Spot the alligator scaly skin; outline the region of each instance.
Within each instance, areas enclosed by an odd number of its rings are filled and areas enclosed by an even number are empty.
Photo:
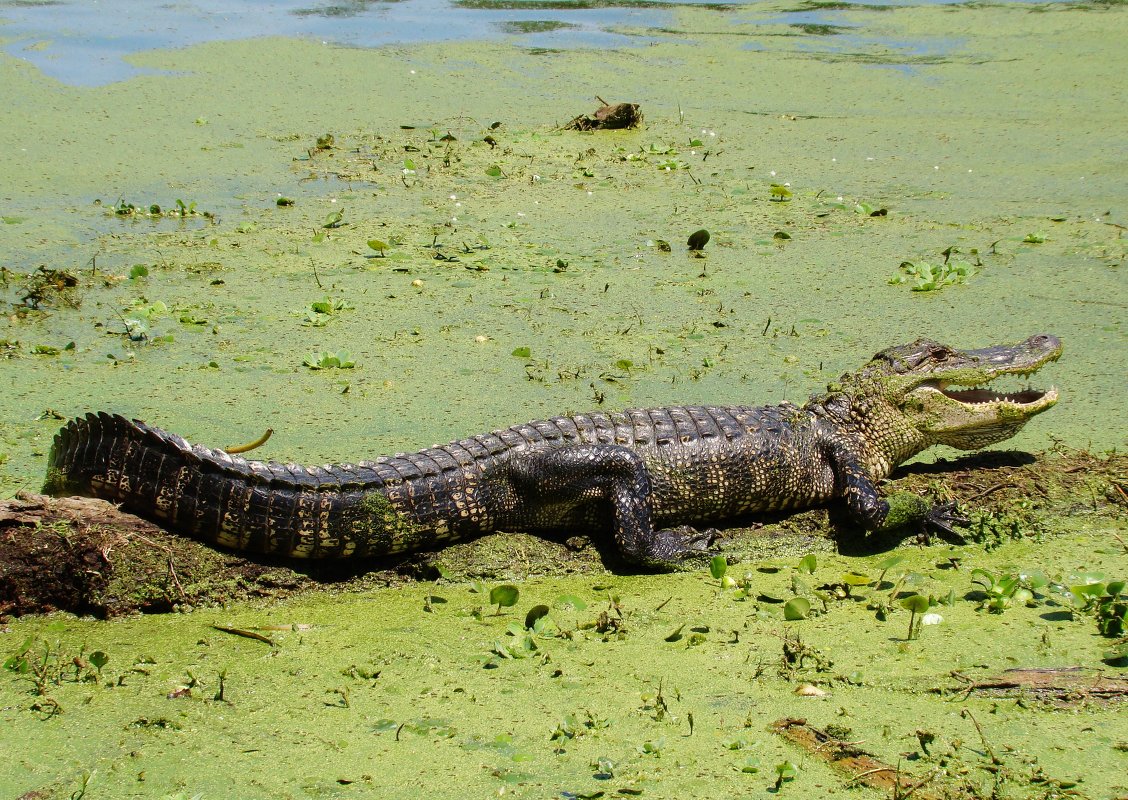
[[[611,532],[624,559],[645,567],[668,567],[708,548],[714,534],[689,527],[757,512],[798,509],[840,498],[854,519],[867,530],[881,526],[890,508],[875,487],[897,465],[936,442],[972,450],[1007,438],[1058,399],[1055,390],[997,395],[984,390],[945,392],[944,385],[977,386],[1001,374],[1028,374],[1061,355],[1060,341],[1043,333],[1018,345],[959,351],[926,339],[883,351],[857,373],[848,374],[803,406],[677,406],[557,417],[523,424],[406,454],[320,467],[254,461],[197,445],[143,422],[101,412],[70,421],[56,436],[49,463],[47,492],[93,494],[177,532],[241,551],[304,558],[376,556],[422,550],[500,530]]]
[[[803,468],[816,463],[795,426],[801,410],[786,405],[766,408],[674,407],[559,417],[527,423],[406,454],[347,464],[312,467],[249,460],[187,442],[181,437],[135,420],[103,413],[72,420],[56,436],[50,467],[69,491],[104,498],[172,530],[242,551],[314,558],[384,555],[425,549],[499,530],[558,531],[611,528],[615,521],[607,491],[650,496],[649,520],[634,520],[637,527],[699,524],[751,512],[792,508],[830,499],[835,482],[830,470]],[[540,472],[540,462],[551,453],[569,455],[568,463]]]

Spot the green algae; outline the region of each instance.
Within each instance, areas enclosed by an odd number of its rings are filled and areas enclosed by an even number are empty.
[[[908,613],[896,610],[882,623],[860,598],[835,602],[810,619],[786,624],[781,606],[720,589],[706,573],[653,577],[543,578],[523,581],[518,608],[497,617],[489,614],[488,598],[459,583],[193,612],[173,619],[146,616],[109,624],[50,616],[11,623],[5,657],[28,637],[61,667],[39,695],[32,679],[12,673],[0,674],[6,750],[14,754],[0,779],[8,795],[39,788],[67,795],[87,772],[103,796],[243,793],[306,798],[354,784],[385,796],[408,797],[422,779],[438,797],[507,791],[533,797],[549,792],[642,789],[650,796],[673,797],[696,791],[762,793],[771,785],[770,766],[790,758],[802,766],[797,785],[843,797],[851,792],[820,763],[801,757],[767,731],[772,721],[803,715],[815,726],[842,725],[888,764],[906,750],[918,753],[905,770],[925,772],[944,762],[987,797],[1000,769],[978,751],[973,727],[959,712],[971,709],[1002,759],[1007,796],[1025,796],[1031,776],[1080,782],[1087,797],[1107,796],[1118,784],[1117,770],[1084,769],[1081,764],[1114,763],[1128,733],[1115,707],[1088,702],[1079,713],[1065,713],[1043,703],[964,697],[966,686],[949,672],[977,681],[1013,666],[1101,665],[1092,617],[1055,612],[1053,607],[1013,608],[1000,617],[976,610],[970,571],[1012,563],[1051,574],[1073,562],[1078,544],[1094,548],[1084,567],[1114,573],[1127,567],[1125,556],[1101,555],[1103,534],[1005,546],[990,554],[959,548],[908,552],[871,596],[883,597],[900,574],[911,575],[913,592],[957,598],[911,642],[903,641]],[[756,595],[782,597],[795,590],[795,570],[786,563],[767,571],[749,566]],[[877,575],[881,560],[822,555],[810,582],[834,581],[846,569]],[[546,623],[522,650],[521,614],[539,603],[550,607]],[[98,676],[73,677],[72,656],[98,650],[110,657]],[[214,625],[267,633],[277,646],[222,634]],[[916,730],[922,728],[937,737],[932,757],[917,752]],[[794,689],[805,682],[823,687],[824,698],[796,697]],[[786,643],[800,641],[807,658],[788,660]],[[697,636],[669,640],[677,626],[691,627]],[[741,771],[753,755],[763,765],[760,774]],[[614,765],[607,778],[594,765],[603,758]]]
[[[1076,446],[1121,447],[1125,364],[1122,165],[1125,54],[1116,31],[1123,8],[1031,14],[1026,7],[869,9],[851,5],[835,21],[852,28],[822,42],[751,23],[783,9],[678,9],[679,26],[640,52],[601,52],[596,83],[588,56],[477,43],[361,51],[271,38],[142,55],[136,62],[172,72],[90,90],[59,86],[9,56],[0,61],[7,198],[0,240],[8,312],[2,322],[5,413],[0,429],[0,492],[38,487],[57,418],[105,408],[140,417],[207,444],[253,439],[267,420],[277,432],[262,457],[309,462],[369,458],[535,417],[605,406],[798,400],[884,347],[926,335],[964,348],[1014,340],[1044,329],[1063,338],[1067,355],[1046,371],[1063,400],[1008,445],[1043,450],[1054,437]],[[1076,782],[1088,797],[1120,794],[1125,726],[1114,705],[1061,712],[1035,703],[967,698],[950,670],[978,678],[1014,665],[1105,667],[1092,619],[1046,606],[985,615],[969,598],[971,569],[1128,572],[1114,541],[1124,521],[1090,517],[1079,493],[1075,518],[1055,517],[1045,541],[904,552],[922,593],[958,596],[942,622],[905,643],[906,612],[880,622],[864,603],[838,602],[813,619],[785,624],[779,604],[725,593],[704,575],[609,577],[587,556],[567,562],[517,536],[483,541],[481,575],[505,563],[523,578],[519,607],[500,617],[466,583],[328,595],[102,623],[61,615],[8,622],[0,639],[3,659],[30,637],[47,662],[64,665],[43,696],[21,675],[0,673],[4,795],[70,796],[90,774],[89,796],[320,796],[364,792],[413,798],[424,781],[437,796],[643,790],[648,797],[766,793],[775,763],[796,759],[801,771],[784,792],[847,796],[842,780],[766,731],[784,715],[844,726],[889,764],[916,747],[922,725],[942,743],[937,749],[982,795],[1029,796],[1034,778]],[[878,571],[881,557],[836,557],[818,534],[805,546],[769,539],[748,567],[758,594],[787,599],[802,550],[819,549],[818,582]],[[934,259],[950,245],[982,255],[974,282],[918,297],[884,283],[903,260]],[[555,128],[591,106],[595,84],[604,98],[642,103],[644,129],[592,135]],[[41,263],[79,277],[79,307],[20,308],[16,289]],[[123,219],[111,212],[120,198],[143,207],[195,202],[215,219]],[[541,603],[564,636],[514,640],[507,627]],[[301,366],[306,353],[344,348],[355,354],[356,370],[314,373]],[[658,249],[705,226],[713,233],[706,262]],[[329,295],[356,308],[317,327],[301,325],[309,304]],[[962,708],[970,708],[1007,766],[992,773]],[[211,626],[276,627],[277,648],[214,631]],[[826,204],[839,196],[889,207],[889,217],[872,219]],[[877,41],[946,41],[944,54],[848,39],[860,27]],[[786,664],[782,643],[792,629],[822,658]],[[170,311],[147,317],[148,339],[133,341],[124,322],[161,301]],[[100,677],[64,666],[96,649],[110,655]],[[539,567],[554,556],[582,577],[535,577]],[[475,575],[462,544],[446,553],[453,574]],[[800,681],[829,690],[823,700],[791,694]],[[790,183],[791,203],[771,203],[771,184]],[[905,764],[923,776],[936,764],[920,753]],[[389,243],[385,258],[367,259],[369,238]],[[584,598],[586,612],[560,609],[563,595]],[[324,230],[326,216],[343,208],[346,226]],[[1022,242],[1032,229],[1048,233],[1042,245]],[[311,153],[329,131],[337,147]],[[156,597],[163,564],[151,561]]]

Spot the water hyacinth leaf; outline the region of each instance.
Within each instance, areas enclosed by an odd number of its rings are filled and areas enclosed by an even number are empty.
[[[519,589],[515,586],[506,584],[497,586],[491,589],[489,597],[490,603],[499,607],[511,607],[516,604],[519,596]]]
[[[687,244],[689,250],[696,251],[702,251],[711,238],[709,231],[705,229],[700,229],[693,233],[688,237]]]
[[[786,761],[775,766],[775,770],[779,778],[783,781],[789,781],[795,778],[798,773],[798,767],[790,761]]]
[[[929,607],[929,601],[927,597],[922,595],[916,594],[898,601],[903,608],[917,614],[925,613]]]
[[[873,582],[873,579],[863,574],[851,572],[842,574],[843,583],[849,586],[863,586],[868,585]]]
[[[810,601],[802,597],[795,597],[788,601],[784,607],[784,619],[790,621],[795,621],[807,619],[810,611],[811,606]]]
[[[897,554],[889,557],[880,562],[876,567],[882,571],[882,574],[897,565],[904,561],[905,557],[903,555]]]
[[[532,607],[527,613],[524,621],[525,629],[532,629],[538,621],[547,615],[550,610],[548,605],[540,604]]]
[[[817,557],[812,553],[804,556],[800,561],[797,568],[800,572],[804,572],[808,574],[813,574],[817,567]]]
[[[514,349],[511,354],[512,356],[520,358],[531,358],[531,348],[527,346],[521,346]]]
[[[776,183],[772,183],[770,187],[771,200],[778,202],[787,202],[792,196],[792,191],[785,185]]]
[[[100,672],[104,666],[109,662],[109,656],[103,651],[94,651],[89,656],[90,663]]]
[[[714,579],[719,580],[724,577],[727,570],[727,559],[722,555],[714,555],[710,562],[710,574]]]
[[[556,598],[556,607],[563,610],[573,610],[579,612],[584,611],[587,606],[585,601],[576,595],[566,594]]]

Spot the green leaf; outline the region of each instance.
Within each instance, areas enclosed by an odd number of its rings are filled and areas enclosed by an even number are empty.
[[[149,276],[149,270],[147,266],[143,264],[134,264],[130,271],[129,278],[132,280]]]
[[[580,613],[586,609],[586,602],[578,596],[570,594],[566,594],[558,597],[555,602],[557,608],[574,610]]]
[[[388,249],[388,245],[383,241],[376,239],[367,240],[367,245],[369,248],[382,253],[384,250]]]
[[[810,611],[811,606],[810,601],[802,597],[795,597],[788,601],[784,607],[784,614],[785,620],[794,621],[807,619]]]
[[[109,660],[109,655],[102,651],[94,651],[89,656],[90,663],[100,672],[105,665]]]
[[[525,629],[529,629],[533,628],[536,622],[547,615],[551,609],[546,605],[541,604],[533,607],[527,612],[524,622]]]
[[[499,165],[490,165],[485,171],[485,174],[491,177],[497,178],[502,176],[502,171]]]
[[[500,585],[491,589],[489,599],[491,604],[501,607],[511,607],[516,604],[519,596],[519,591],[517,587],[512,585]]]
[[[727,561],[724,555],[714,555],[710,562],[710,573],[713,578],[719,580],[724,577],[727,570]]]
[[[782,781],[789,781],[796,777],[798,773],[798,767],[790,761],[786,761],[775,766],[775,772]]]
[[[817,560],[815,554],[811,553],[804,556],[800,561],[798,565],[798,571],[813,574],[817,567]]]
[[[772,199],[779,201],[785,201],[792,197],[792,192],[788,187],[782,184],[772,183],[770,189]]]
[[[929,607],[929,601],[927,597],[922,595],[916,594],[900,600],[899,603],[905,609],[917,614],[925,613]]]
[[[868,585],[873,582],[873,579],[863,574],[851,572],[843,574],[843,583],[849,586],[861,586]]]
[[[527,346],[521,346],[516,348],[512,351],[511,355],[520,358],[531,358],[531,348]]]

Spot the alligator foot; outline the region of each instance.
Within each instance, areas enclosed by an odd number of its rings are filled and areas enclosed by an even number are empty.
[[[931,534],[935,534],[948,541],[958,544],[966,544],[966,540],[961,533],[955,530],[954,525],[965,526],[970,525],[971,520],[962,513],[955,502],[948,502],[933,506],[924,517],[924,538],[926,544],[930,543]]]
[[[711,528],[700,531],[690,526],[677,526],[679,527],[654,531],[646,543],[645,552],[638,561],[645,567],[662,570],[672,570],[683,569],[698,562],[707,560],[718,553],[712,546],[720,536],[718,530]]]

